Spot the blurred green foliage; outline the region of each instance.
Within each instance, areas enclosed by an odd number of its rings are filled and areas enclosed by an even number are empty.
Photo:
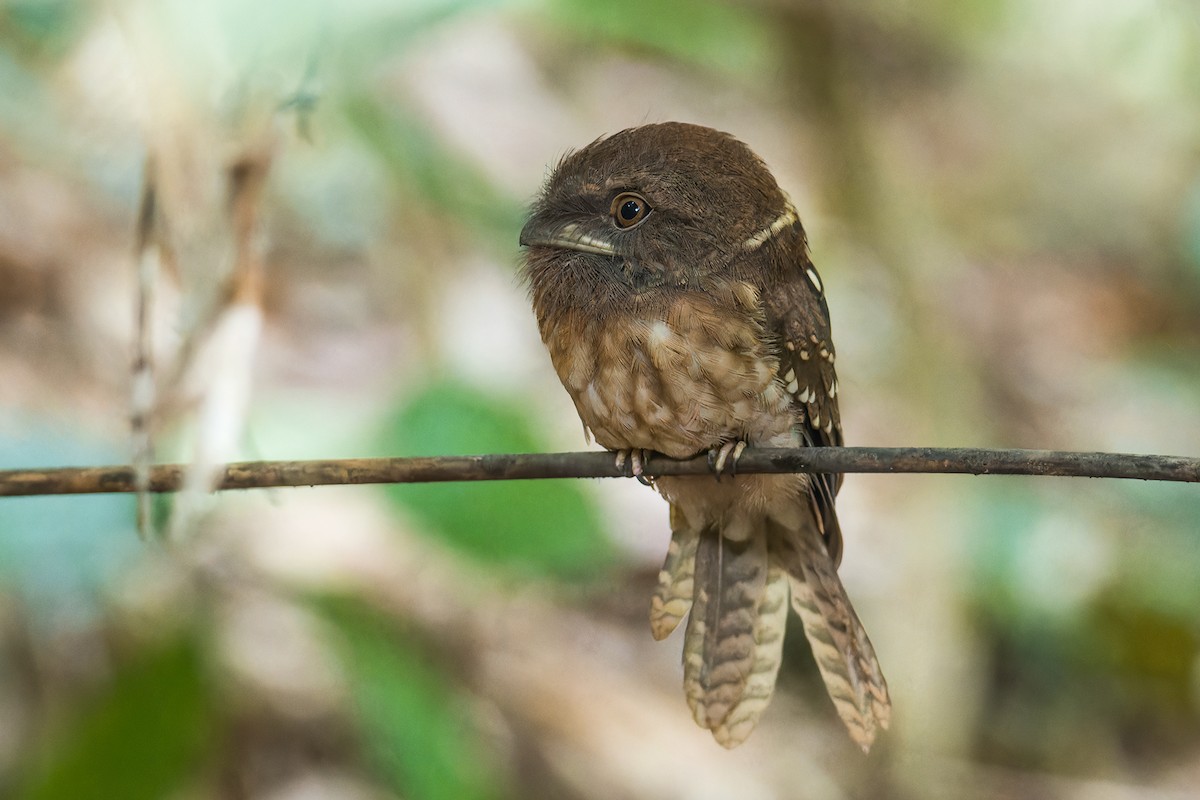
[[[1200,606],[1200,584],[1194,579],[1200,559],[1200,540],[1178,526],[1185,518],[1200,519],[1200,498],[1186,487],[1117,484],[1108,489],[1092,488],[1093,504],[1113,506],[1109,526],[1088,527],[1060,503],[1061,493],[1045,483],[1022,480],[978,494],[977,527],[966,539],[971,557],[971,608],[990,671],[985,710],[994,723],[979,729],[979,749],[987,758],[1015,766],[1063,767],[1085,771],[1099,754],[1121,747],[1145,757],[1165,758],[1188,751],[1200,738],[1200,697],[1195,668],[1200,661],[1200,628],[1194,610]],[[1095,718],[1106,719],[1104,727],[1088,723]]]
[[[347,123],[386,168],[395,185],[404,191],[404,203],[420,204],[423,210],[434,209],[446,217],[448,224],[484,234],[484,240],[506,253],[512,250],[514,231],[519,231],[524,213],[520,205],[494,189],[477,170],[456,156],[439,141],[428,128],[412,120],[407,109],[387,109],[371,98],[360,96],[348,99],[343,110]]]
[[[214,733],[219,711],[205,672],[204,644],[193,629],[169,636],[162,642],[145,648],[120,665],[102,695],[82,704],[75,721],[56,721],[57,734],[47,738],[47,749],[35,763],[33,775],[18,796],[21,800],[156,800],[173,794],[192,784],[215,744]]]
[[[36,58],[40,57],[51,58],[62,56],[77,35],[83,32],[88,18],[87,4],[78,0],[11,0],[0,7],[0,41],[5,43],[4,50],[16,53],[23,57]]]
[[[576,480],[543,480],[396,485],[384,489],[391,500],[416,515],[427,529],[465,553],[518,574],[544,575],[567,579],[599,579],[613,563],[613,548],[600,527],[596,509]],[[526,406],[455,383],[435,383],[410,397],[385,426],[379,444],[383,453],[400,456],[544,452],[544,443],[534,432],[534,420]]]
[[[704,0],[618,0],[602,3],[585,0],[552,0],[549,17],[560,29],[594,46],[624,46],[642,49],[695,68],[747,78],[772,72],[780,43],[767,17],[727,3]]]
[[[489,800],[505,796],[497,779],[497,770],[469,713],[469,700],[461,686],[462,676],[447,668],[446,657],[413,630],[406,631],[350,598],[327,598],[316,603],[338,630],[339,650],[353,696],[358,726],[366,757],[375,773],[400,796],[438,800]]]

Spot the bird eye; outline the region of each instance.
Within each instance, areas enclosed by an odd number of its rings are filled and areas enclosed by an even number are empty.
[[[613,199],[610,212],[616,225],[623,229],[628,229],[642,222],[651,211],[651,207],[642,196],[631,192],[626,192],[618,195]]]

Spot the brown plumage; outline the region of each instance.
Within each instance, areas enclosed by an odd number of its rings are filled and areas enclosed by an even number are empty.
[[[639,471],[643,449],[682,459],[709,450],[720,469],[741,443],[764,446],[842,445],[828,307],[796,211],[761,160],[730,135],[696,125],[665,123],[624,130],[569,155],[553,171],[520,237],[527,249],[525,272],[543,340],[588,432]],[[683,657],[685,692],[696,722],[729,748],[746,740],[769,701],[779,667],[789,594],[806,632],[831,698],[853,739],[866,751],[889,720],[891,701],[873,649],[836,573],[843,544],[834,506],[841,475],[780,475],[725,478],[663,477],[653,482],[671,505],[672,538],[651,604],[651,631],[662,640],[688,615]]]

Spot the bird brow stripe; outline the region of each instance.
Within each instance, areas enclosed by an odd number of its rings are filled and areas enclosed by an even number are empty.
[[[793,205],[789,202],[784,212],[772,221],[770,225],[754,234],[745,241],[742,246],[746,251],[751,252],[761,247],[764,243],[784,229],[794,223],[798,218],[798,213]]]

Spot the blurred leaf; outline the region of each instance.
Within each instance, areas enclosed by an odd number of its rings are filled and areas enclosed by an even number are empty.
[[[403,632],[358,603],[325,600],[321,604],[342,635],[342,659],[347,672],[367,755],[381,776],[401,795],[419,800],[469,800],[500,797],[496,779],[485,757],[485,748],[471,722],[466,700],[447,678],[447,671],[440,668],[424,642]]]
[[[1016,628],[1032,612],[1022,593],[1020,580],[1021,558],[1038,520],[1039,511],[1036,507],[1036,495],[1026,481],[1014,481],[981,489],[973,495],[978,507],[969,515],[979,530],[965,537],[972,575],[967,584],[971,589],[971,601],[985,607],[988,612]]]
[[[1130,690],[1148,692],[1159,686],[1169,686],[1178,696],[1172,698],[1181,709],[1191,710],[1192,704],[1186,700],[1194,690],[1193,675],[1199,642],[1197,627],[1191,619],[1177,619],[1154,608],[1145,606],[1117,591],[1112,591],[1103,596],[1091,611],[1088,625],[1099,639],[1097,650],[1111,670],[1126,675],[1132,683]]]
[[[1124,482],[1079,485],[1022,479],[978,491],[978,509],[972,516],[981,531],[967,538],[974,575],[967,581],[976,629],[985,650],[990,676],[986,698],[988,726],[980,731],[980,743],[990,759],[1026,768],[1052,763],[1083,768],[1116,732],[1127,744],[1161,754],[1192,745],[1200,729],[1196,711],[1194,671],[1198,652],[1198,634],[1194,620],[1200,573],[1197,537],[1172,523],[1177,503],[1194,508],[1195,494],[1186,487]]]
[[[991,0],[936,0],[912,7],[884,4],[871,8],[870,13],[880,16],[893,15],[905,20],[912,27],[917,19],[918,29],[954,39],[974,38],[986,41],[988,36],[994,36],[994,32],[1004,25],[1006,17],[1011,11],[1008,4]]]
[[[13,145],[18,145],[41,156],[59,144],[62,138],[63,121],[47,94],[46,88],[35,70],[29,68],[17,59],[11,49],[0,44],[0,105],[0,140]]]
[[[1183,245],[1186,258],[1193,269],[1198,282],[1200,282],[1200,181],[1196,181],[1184,204],[1182,211]]]
[[[392,58],[412,46],[424,42],[437,27],[476,8],[502,6],[506,0],[356,0],[334,4],[328,0],[258,0],[252,4],[236,0],[212,0],[207,3],[146,3],[144,9],[175,58],[176,67],[210,73],[209,77],[233,65],[239,80],[280,80],[282,73],[298,73],[311,68],[323,84],[327,79],[351,88],[360,84],[363,75],[382,59]]]
[[[708,0],[611,0],[602,4],[586,0],[556,0],[551,7],[553,18],[565,27],[573,29],[592,45],[598,39],[638,46],[711,70],[746,77],[772,73],[772,55],[778,51],[771,26],[762,16],[735,6]]]
[[[1106,486],[1089,484],[1034,485],[1031,478],[979,490],[975,518],[978,532],[966,538],[972,567],[971,600],[1004,625],[1027,636],[1037,630],[1079,627],[1087,610],[1105,594],[1116,590],[1130,607],[1143,607],[1180,621],[1191,620],[1200,604],[1200,539],[1195,534],[1194,521],[1200,517],[1200,499],[1193,487],[1152,482],[1119,481]]]
[[[148,651],[120,667],[108,691],[88,713],[54,740],[42,771],[19,796],[25,800],[106,800],[110,798],[157,800],[179,790],[202,761],[213,739],[214,705],[203,672],[199,643],[191,637],[182,637]]]
[[[403,110],[391,111],[363,94],[346,101],[344,111],[351,126],[388,167],[406,192],[408,202],[418,202],[436,207],[455,223],[481,231],[494,240],[503,242],[506,251],[510,254],[525,213],[520,205],[501,195],[480,172],[444,147],[429,129],[403,114]]]
[[[387,487],[388,497],[416,513],[434,531],[459,548],[480,559],[563,577],[581,577],[595,574],[610,563],[613,550],[600,528],[595,510],[573,480],[542,480],[405,485]],[[533,433],[533,422],[526,408],[453,384],[437,384],[410,399],[390,423],[382,439],[390,455],[451,455],[544,452],[544,445]]]
[[[1200,494],[1193,485],[1124,481],[1112,491],[1110,517],[1122,532],[1122,538],[1129,546],[1123,549],[1114,587],[1126,600],[1126,604],[1142,606],[1189,623],[1196,619],[1196,611],[1200,606],[1200,539],[1197,535],[1197,522],[1200,518]]]
[[[483,8],[495,8],[514,4],[514,0],[407,0],[401,3],[394,0],[359,0],[365,13],[360,13],[352,32],[355,44],[352,52],[345,54],[354,64],[362,64],[360,56],[364,53],[372,59],[380,54],[394,55],[423,42],[439,26],[467,12]]]
[[[27,54],[45,55],[56,57],[62,54],[84,28],[86,5],[78,0],[10,0],[0,11],[0,48],[14,47]]]

